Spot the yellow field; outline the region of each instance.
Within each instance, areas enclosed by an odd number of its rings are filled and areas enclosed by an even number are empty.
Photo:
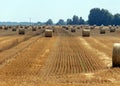
[[[75,33],[72,33],[69,28],[69,30],[66,30],[62,28],[55,28],[55,32],[53,33],[53,37],[44,37],[43,29],[37,29],[37,31],[33,32],[29,30],[28,29],[26,35],[18,35],[17,32],[12,32],[11,30],[3,31],[5,30],[0,30],[0,80],[0,86],[116,86],[120,84],[120,68],[112,68],[112,54],[113,44],[115,43],[119,43],[120,41],[120,31],[118,28],[116,32],[112,33],[110,33],[108,29],[106,33],[107,34],[99,34],[99,29],[93,29],[91,32],[91,36],[89,37],[82,37],[81,34],[82,30],[77,28]]]

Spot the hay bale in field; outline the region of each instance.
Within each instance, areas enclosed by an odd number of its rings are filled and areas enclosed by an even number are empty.
[[[36,27],[32,27],[32,31],[36,31]]]
[[[25,27],[20,25],[19,28],[23,28]]]
[[[9,29],[13,28],[11,27],[13,26],[8,26]]]
[[[43,26],[43,28],[46,28],[46,26]]]
[[[100,28],[100,34],[105,34],[106,32],[105,28],[101,27]]]
[[[4,26],[4,30],[8,30],[8,26]]]
[[[23,27],[26,29],[27,29],[30,27],[28,26]]]
[[[78,29],[80,29],[79,25],[77,28]]]
[[[45,37],[52,37],[53,32],[54,31],[50,29],[46,29],[45,32]]]
[[[69,27],[64,28],[67,30],[69,30]]]
[[[112,62],[112,66],[115,67],[120,67],[120,43],[115,43],[113,49]]]
[[[115,30],[115,27],[109,27],[110,31],[111,32],[115,32],[116,28]]]
[[[2,29],[2,26],[0,26],[0,29]]]
[[[92,26],[90,26],[91,31],[92,30],[95,29],[96,25]]]
[[[116,29],[119,29],[119,25],[118,26],[117,24]]]
[[[55,28],[53,28],[53,32],[55,32]]]
[[[13,26],[12,31],[16,31],[16,28],[14,27]]]
[[[62,26],[62,28],[66,28],[66,26]]]
[[[19,28],[18,24],[17,26],[14,27]]]
[[[39,26],[38,29],[41,29],[43,27]]]
[[[76,32],[76,30],[77,29],[73,28],[72,27],[71,32]]]
[[[20,35],[24,35],[25,33],[25,29],[21,28],[18,30],[18,32]]]
[[[80,25],[81,30],[84,26]]]
[[[90,29],[83,29],[82,32],[82,36],[85,37],[89,37],[90,35]]]

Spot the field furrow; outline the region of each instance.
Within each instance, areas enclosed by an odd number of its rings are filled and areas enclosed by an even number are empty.
[[[63,26],[40,26],[45,28],[37,29],[33,32],[31,28],[25,29],[26,33],[23,35],[18,35],[18,32],[11,32],[12,30],[11,29],[4,31],[6,30],[1,30],[0,35],[0,86],[107,86],[115,86],[120,84],[120,69],[118,68],[112,68],[112,54],[113,44],[117,42],[120,42],[119,35],[119,30],[118,30],[114,33],[110,33],[108,29],[107,30],[105,34],[100,34],[99,29],[99,28],[91,30],[91,34],[90,37],[82,37],[82,29],[77,29],[76,27],[76,32],[71,32],[71,30],[72,26],[68,26],[69,28],[68,30],[61,28]],[[54,27],[54,32],[52,33],[52,37],[44,37],[45,35],[45,29],[53,29]]]

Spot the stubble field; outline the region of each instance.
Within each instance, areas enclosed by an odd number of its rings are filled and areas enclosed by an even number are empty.
[[[91,30],[90,37],[82,37],[82,29],[77,29],[76,27],[76,32],[71,32],[71,29],[66,30],[61,27],[57,27],[55,28],[54,29],[53,36],[51,37],[45,37],[44,34],[44,28],[38,29],[36,31],[32,31],[29,29],[26,30],[26,34],[24,35],[18,35],[17,31],[15,32],[10,29],[6,30],[0,29],[0,86],[116,86],[120,84],[120,68],[112,68],[112,56],[113,44],[115,43],[119,43],[120,41],[120,28],[116,29],[116,31],[111,33],[107,28],[105,34],[100,34],[98,28]]]

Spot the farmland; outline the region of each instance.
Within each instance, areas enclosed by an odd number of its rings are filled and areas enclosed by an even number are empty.
[[[83,37],[82,34],[82,30],[86,27],[76,28],[81,26],[67,26],[70,28],[66,29],[61,26],[47,27],[48,26],[44,27],[41,27],[40,29],[37,27],[36,31],[32,31],[31,28],[29,28],[25,29],[25,33],[24,35],[20,35],[18,34],[18,30],[13,32],[11,28],[7,29],[9,30],[0,29],[0,86],[106,86],[104,85],[113,86],[119,86],[120,82],[120,68],[112,68],[112,58],[113,44],[115,43],[119,43],[120,41],[120,28],[117,28],[115,32],[110,32],[108,28],[103,27],[107,29],[105,34],[100,34],[100,32],[99,27],[95,26],[97,27],[93,29],[91,29],[89,37]],[[53,31],[52,37],[45,37],[45,28],[54,28],[54,33]],[[76,32],[71,32],[71,28],[75,28]]]

